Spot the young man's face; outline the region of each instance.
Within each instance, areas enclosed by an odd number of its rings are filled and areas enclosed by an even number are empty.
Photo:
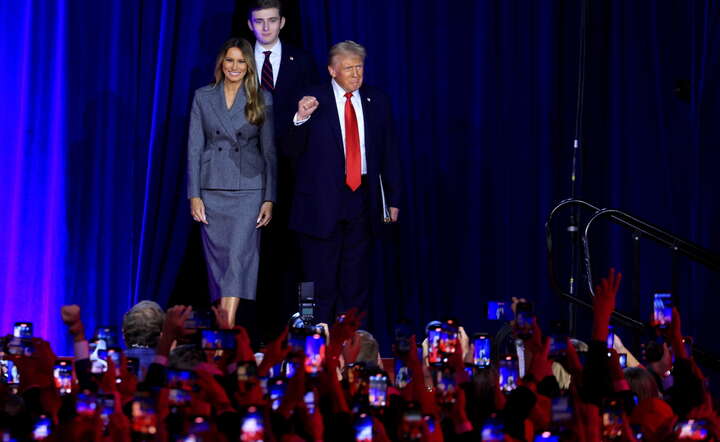
[[[263,46],[270,47],[274,45],[278,40],[280,31],[284,26],[285,22],[285,18],[280,16],[278,8],[269,8],[252,11],[251,17],[248,21],[248,26],[253,32],[257,41]]]

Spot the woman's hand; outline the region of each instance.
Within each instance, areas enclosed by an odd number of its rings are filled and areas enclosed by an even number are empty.
[[[260,228],[265,226],[269,224],[269,223],[272,218],[272,213],[273,203],[269,201],[265,201],[261,206],[257,220],[256,228]]]
[[[191,197],[190,200],[190,204],[191,214],[194,220],[201,223],[208,224],[206,216],[204,203],[200,197]]]

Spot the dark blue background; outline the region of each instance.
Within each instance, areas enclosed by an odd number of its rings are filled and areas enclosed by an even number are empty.
[[[210,81],[215,51],[226,38],[244,28],[244,3],[227,0],[213,2],[118,0],[0,2],[0,132],[2,160],[0,174],[0,287],[3,291],[0,331],[9,331],[14,319],[36,321],[36,334],[49,337],[62,353],[69,351],[57,310],[64,303],[80,303],[89,324],[119,323],[122,313],[139,299],[154,299],[165,305],[171,296],[206,298],[194,233],[188,214],[184,183],[188,111],[193,90]],[[366,81],[386,90],[392,98],[400,141],[406,199],[399,224],[375,253],[370,329],[384,339],[398,317],[409,317],[417,328],[440,315],[455,315],[472,331],[494,327],[481,319],[485,300],[524,296],[535,300],[544,318],[565,316],[567,306],[551,292],[547,279],[543,223],[553,205],[570,194],[570,165],[575,128],[580,1],[330,1],[304,0],[290,5],[287,38],[305,46],[323,68],[328,47],[339,40],[354,39],[367,47]],[[580,196],[599,205],[624,209],[716,251],[720,248],[718,185],[720,5],[711,1],[589,1]],[[718,308],[718,276],[681,260],[678,290],[687,330],[700,343],[714,348],[713,312]],[[633,272],[628,233],[609,227],[596,231],[596,276],[612,264],[627,274]],[[671,254],[653,245],[642,243],[641,304],[649,307],[652,291],[670,287]],[[619,307],[629,306],[629,284],[623,285]],[[557,244],[564,255],[568,244]]]

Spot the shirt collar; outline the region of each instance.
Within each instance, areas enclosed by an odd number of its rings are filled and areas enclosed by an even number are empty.
[[[264,52],[270,50],[273,54],[281,55],[282,47],[280,39],[279,38],[274,46],[268,49],[266,49],[256,41],[254,47],[254,51],[256,56],[264,56]]]
[[[331,82],[334,94],[336,101],[344,101],[346,100],[345,96],[346,92],[333,78]],[[360,94],[359,90],[355,90],[357,91],[352,92],[353,98],[357,97],[359,100]]]

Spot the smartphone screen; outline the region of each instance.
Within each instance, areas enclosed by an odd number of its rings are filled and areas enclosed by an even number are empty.
[[[505,441],[504,428],[503,424],[498,420],[491,418],[486,421],[483,426],[481,430],[481,441],[503,442]]]
[[[264,426],[262,413],[255,407],[251,405],[247,410],[241,421],[241,435],[240,440],[243,441],[260,442],[264,440]]]
[[[104,326],[96,328],[96,339],[105,341],[106,348],[115,347],[119,347],[117,328],[114,326]]]
[[[505,302],[501,301],[489,301],[487,311],[487,320],[502,320],[506,319],[506,310],[507,306]]]
[[[400,389],[404,388],[410,383],[411,379],[410,372],[407,366],[397,357],[394,362],[395,382],[395,386]]]
[[[233,330],[223,330],[201,329],[201,348],[205,350],[235,349],[236,345],[236,337],[235,339],[236,332]]]
[[[607,343],[607,348],[609,349],[613,348],[614,344],[614,336],[615,338],[614,330],[614,326],[610,325],[608,328]]]
[[[476,367],[483,368],[490,366],[491,344],[490,338],[486,335],[476,335],[473,340],[473,363]]]
[[[157,415],[154,403],[150,397],[137,395],[134,399],[131,406],[132,428],[133,433],[141,435],[155,435],[157,432]]]
[[[81,416],[94,416],[97,408],[97,399],[95,395],[90,393],[82,392],[77,394],[76,401],[76,413]]]
[[[30,322],[15,322],[13,330],[13,337],[18,338],[33,338],[33,324]]]
[[[653,300],[653,318],[655,325],[661,328],[666,328],[672,323],[672,294],[668,293],[655,293]]]
[[[551,335],[550,337],[551,341],[549,353],[549,357],[552,359],[559,359],[565,357],[567,353],[567,337],[559,335]]]
[[[449,368],[443,368],[435,371],[435,385],[437,392],[438,397],[439,395],[438,402],[446,404],[455,402],[456,379],[454,374]]]
[[[108,358],[112,360],[115,368],[116,376],[121,376],[121,358],[122,350],[118,347],[114,347],[112,348],[108,348],[107,352]]]
[[[276,378],[269,381],[268,392],[271,404],[273,411],[278,409],[285,394],[287,388],[287,384],[285,380],[281,378]]]
[[[0,382],[7,384],[11,386],[17,386],[20,382],[20,378],[18,368],[12,360],[8,360],[2,359],[0,362]]]
[[[516,305],[516,323],[518,328],[530,330],[531,332],[532,322],[534,317],[533,308],[532,304],[528,302],[521,302]]]
[[[611,439],[619,437],[622,433],[623,429],[623,424],[622,415],[623,411],[622,404],[618,401],[614,399],[609,400],[605,400],[601,409],[601,414],[602,434],[603,438]]]
[[[395,349],[396,353],[401,354],[405,354],[410,351],[410,337],[412,333],[407,325],[401,324],[395,328],[394,333],[394,337]]]
[[[559,442],[560,440],[560,436],[553,433],[549,431],[545,431],[535,436],[534,441],[535,442]]]
[[[315,395],[314,391],[308,391],[304,396],[304,401],[309,414],[314,414],[315,410],[316,401],[315,400]]]
[[[372,442],[373,438],[373,424],[371,416],[365,413],[361,413],[356,419],[354,424],[355,432],[355,442]]]
[[[499,377],[500,389],[505,392],[509,392],[517,388],[517,383],[519,378],[518,363],[517,359],[516,359],[511,356],[507,356],[504,358],[499,360]]]
[[[51,435],[51,427],[52,423],[50,418],[42,414],[34,424],[33,429],[33,440],[43,440],[47,438]]]
[[[305,369],[307,374],[316,375],[321,371],[322,365],[324,363],[326,347],[325,336],[315,333],[306,337],[305,352],[306,356],[305,363]]]
[[[103,373],[107,371],[107,363],[108,353],[106,343],[106,341],[98,339],[90,342],[89,346],[91,367],[91,373],[98,374]]]
[[[193,310],[185,321],[184,326],[187,329],[209,329],[213,327],[214,314],[210,311],[206,310]]]
[[[440,325],[429,328],[427,332],[428,357],[428,361],[430,365],[435,365],[442,364],[443,360],[440,349],[440,344],[442,329]]]
[[[135,376],[139,376],[139,367],[140,369],[139,359],[134,357],[127,357],[126,359],[127,367],[127,371]]]
[[[383,374],[377,374],[369,376],[369,405],[373,407],[385,407],[387,404],[387,376]]]
[[[257,366],[255,361],[249,361],[245,362],[239,362],[237,366],[236,373],[238,381],[245,382],[253,380],[257,377]]]
[[[54,365],[53,372],[56,387],[61,395],[72,394],[73,378],[73,366],[71,360],[57,360]]]
[[[188,391],[192,391],[195,389],[197,376],[195,372],[187,370],[177,370],[169,369],[167,372],[167,388]]]
[[[97,395],[97,407],[99,407],[101,420],[106,428],[109,423],[110,417],[115,411],[115,399],[113,395],[107,394]]]
[[[459,333],[458,328],[453,322],[447,322],[443,323],[440,334],[440,340],[439,344],[440,352],[446,355],[456,353],[459,346]]]
[[[619,363],[620,367],[624,369],[625,368],[627,367],[627,354],[625,353],[619,353],[618,355],[619,359]]]
[[[31,338],[22,338],[12,336],[7,344],[7,350],[9,354],[14,355],[18,355],[31,356],[34,352],[34,344]]]
[[[691,419],[678,421],[674,427],[674,432],[678,439],[683,440],[707,440],[709,435],[708,426],[708,421],[700,419],[698,420]]]
[[[569,396],[559,396],[552,399],[551,406],[551,419],[554,424],[560,424],[569,422],[573,417],[573,411],[571,399]]]

